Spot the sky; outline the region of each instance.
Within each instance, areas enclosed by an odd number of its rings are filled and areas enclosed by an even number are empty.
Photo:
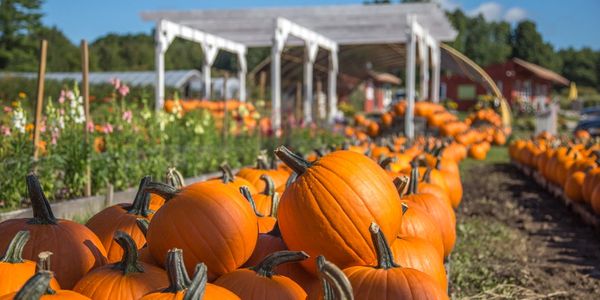
[[[69,39],[78,44],[81,39],[92,41],[109,33],[127,33],[150,32],[154,24],[142,21],[139,14],[142,11],[171,9],[178,10],[289,6],[349,4],[361,4],[362,0],[256,0],[249,1],[233,0],[78,0],[46,0],[43,9],[44,16],[43,21],[45,25],[54,25],[61,29]],[[447,9],[459,8],[471,15],[481,13],[489,20],[505,20],[513,24],[526,18],[535,21],[545,40],[549,42],[559,49],[571,47],[577,48],[590,47],[600,51],[600,16],[600,0],[497,0],[493,1],[477,0],[435,0]]]

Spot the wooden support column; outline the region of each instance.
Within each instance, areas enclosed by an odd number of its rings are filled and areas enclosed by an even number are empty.
[[[89,58],[88,45],[86,40],[81,40],[81,50],[82,58],[81,56],[82,66],[82,93],[84,104],[85,122],[83,130],[84,130],[84,137],[86,156],[85,190],[84,195],[88,197],[91,196],[92,191],[91,188],[92,181],[91,176],[91,161],[89,156],[91,153],[89,132],[88,127],[92,125],[92,121],[90,113],[89,84]]]
[[[414,116],[415,94],[415,82],[416,60],[416,35],[413,28],[415,23],[414,16],[408,16],[408,25],[407,39],[406,74],[406,84],[407,106],[405,116],[405,136],[410,139],[414,138],[415,135],[414,130]]]
[[[46,67],[47,45],[48,44],[46,40],[41,40],[40,45],[40,57],[38,71],[37,95],[36,99],[35,114],[34,126],[33,147],[33,156],[34,164],[33,168],[34,172],[36,169],[39,156],[39,147],[38,147],[40,139],[40,126],[42,118],[42,114],[44,93],[44,88]]]
[[[303,75],[304,73],[304,92],[303,115],[303,123],[310,123],[313,121],[312,114],[312,107],[314,98],[313,83],[313,74],[314,64],[318,50],[318,44],[311,42],[307,42],[305,49],[304,64]]]

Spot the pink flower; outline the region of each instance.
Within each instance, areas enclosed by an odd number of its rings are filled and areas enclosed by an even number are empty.
[[[73,92],[71,91],[67,91],[66,94],[66,98],[72,100],[76,99],[75,98],[75,96]]]
[[[4,106],[4,107],[3,109],[5,113],[9,113],[12,112],[12,108],[8,106]]]
[[[132,114],[131,110],[126,110],[128,111],[123,112],[122,119],[128,123],[131,123],[132,119]]]
[[[10,136],[11,135],[11,131],[9,127],[3,126],[2,127],[1,125],[0,130],[2,133],[2,135],[6,136]]]
[[[88,121],[86,125],[86,130],[91,133],[95,132],[94,131],[94,123],[92,121]]]
[[[64,115],[65,113],[64,109],[60,109],[59,112],[60,115]]]
[[[56,145],[57,144],[57,140],[60,134],[60,132],[58,128],[54,128],[51,132],[51,143],[52,145]]]
[[[118,89],[119,94],[124,97],[128,95],[130,90],[129,91],[129,87],[127,85],[123,84],[124,85],[121,85]]]
[[[121,83],[120,79],[116,78],[112,78],[114,79],[111,79],[111,83],[115,89],[119,89],[121,85]]]
[[[61,90],[60,95],[58,99],[59,103],[62,104],[65,102],[66,93],[65,90]]]
[[[110,123],[106,123],[108,124],[105,124],[103,128],[103,132],[107,134],[113,132],[113,127]]]

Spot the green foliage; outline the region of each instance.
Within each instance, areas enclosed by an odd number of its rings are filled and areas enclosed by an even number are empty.
[[[543,66],[552,70],[560,72],[562,66],[562,62],[560,58],[554,50],[551,44],[544,42],[542,36],[538,31],[534,22],[527,20],[519,23],[514,31],[512,42],[512,56],[517,57],[536,64]]]
[[[42,15],[40,11],[42,0],[1,0],[0,5],[0,69],[6,69],[24,71],[34,70],[36,67],[36,55],[39,42],[34,38],[34,34],[41,28],[41,19]]]
[[[600,53],[596,52],[589,48],[584,48],[580,50],[576,50],[572,48],[570,48],[559,51],[558,55],[562,58],[563,64],[562,74],[569,79],[576,82],[579,88],[584,87],[593,87],[600,90],[600,69],[596,69],[600,66]]]
[[[81,70],[81,63],[80,56],[81,56],[79,48],[71,43],[61,30],[56,27],[42,27],[36,35],[36,40],[45,39],[48,41],[47,64],[47,72],[73,71],[77,71]],[[37,70],[37,67],[32,70]]]

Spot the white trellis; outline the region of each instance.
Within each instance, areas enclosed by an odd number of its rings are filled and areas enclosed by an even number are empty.
[[[175,23],[167,20],[162,19],[157,22],[156,29],[155,40],[156,46],[155,51],[156,83],[156,110],[162,109],[164,105],[164,80],[164,57],[167,50],[174,39],[178,37],[201,44],[202,49],[204,53],[203,70],[204,84],[204,98],[210,97],[211,77],[211,68],[219,51],[222,50],[237,54],[239,65],[239,95],[240,101],[246,101],[246,77],[247,67],[246,58],[247,48],[245,45],[232,41],[186,26]]]
[[[287,40],[290,35],[297,37],[303,40],[306,46],[303,71],[304,75],[304,89],[303,110],[305,122],[312,122],[313,84],[313,68],[319,47],[330,51],[328,81],[328,91],[329,111],[328,120],[332,122],[337,112],[337,103],[336,84],[338,69],[338,44],[335,42],[317,33],[290,21],[284,18],[276,18],[272,48],[271,75],[272,115],[271,117],[272,127],[275,131],[281,128],[281,55]]]

